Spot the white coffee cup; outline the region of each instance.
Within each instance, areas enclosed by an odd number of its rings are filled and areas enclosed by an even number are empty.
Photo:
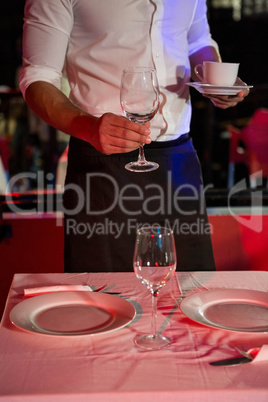
[[[206,61],[201,64],[196,65],[194,69],[196,76],[204,83],[217,86],[234,86],[238,74],[239,64],[240,63],[214,62]]]

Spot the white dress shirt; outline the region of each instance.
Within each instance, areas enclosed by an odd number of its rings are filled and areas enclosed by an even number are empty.
[[[186,84],[190,79],[190,71],[189,56],[205,46],[217,46],[211,37],[207,20],[206,0],[26,0],[25,14],[23,67],[20,76],[20,87],[23,93],[30,84],[36,81],[46,81],[60,88],[62,72],[65,66],[71,90],[70,95],[72,102],[84,110],[96,116],[100,116],[107,111],[122,115],[119,96],[120,81],[123,68],[130,66],[154,66],[157,71],[161,94],[161,108],[152,121],[152,139],[160,141],[172,140],[189,131],[191,112],[189,89]]]

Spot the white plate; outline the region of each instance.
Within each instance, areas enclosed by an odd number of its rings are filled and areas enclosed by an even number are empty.
[[[134,318],[136,313],[132,304],[126,300],[116,296],[100,293],[79,291],[73,292],[67,291],[40,295],[23,301],[15,306],[10,313],[10,319],[13,324],[21,329],[31,332],[52,335],[76,336],[79,335],[90,335],[109,332],[123,327],[130,323]]]
[[[233,331],[252,332],[268,332],[268,293],[259,291],[238,289],[220,289],[216,290],[212,290],[196,293],[186,298],[182,301],[180,306],[183,313],[193,320],[202,324],[209,326]]]
[[[241,91],[241,90],[248,89],[252,88],[254,86],[244,86],[240,85],[228,86],[218,86],[207,84],[205,84],[201,82],[190,82],[186,84],[195,88],[195,89],[201,93],[205,94],[222,95],[235,95]]]

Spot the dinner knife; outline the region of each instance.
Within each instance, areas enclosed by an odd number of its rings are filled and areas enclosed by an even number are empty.
[[[240,357],[239,357],[227,359],[211,362],[209,364],[213,366],[233,366],[248,363],[252,361],[253,359],[253,358],[242,356]]]

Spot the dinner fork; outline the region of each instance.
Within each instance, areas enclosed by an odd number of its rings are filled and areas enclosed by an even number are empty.
[[[255,348],[250,348],[252,349],[247,350],[243,347],[239,348],[237,347],[235,347],[233,348],[243,356],[251,360],[253,360],[257,355],[260,350],[260,348],[259,347]]]
[[[122,293],[118,292],[105,292],[107,291],[101,292],[109,285],[104,285],[99,288],[93,290],[93,292],[99,292],[112,295],[119,295]]]
[[[107,287],[107,284],[104,285],[98,288],[93,290],[93,292],[99,292],[103,290]]]

